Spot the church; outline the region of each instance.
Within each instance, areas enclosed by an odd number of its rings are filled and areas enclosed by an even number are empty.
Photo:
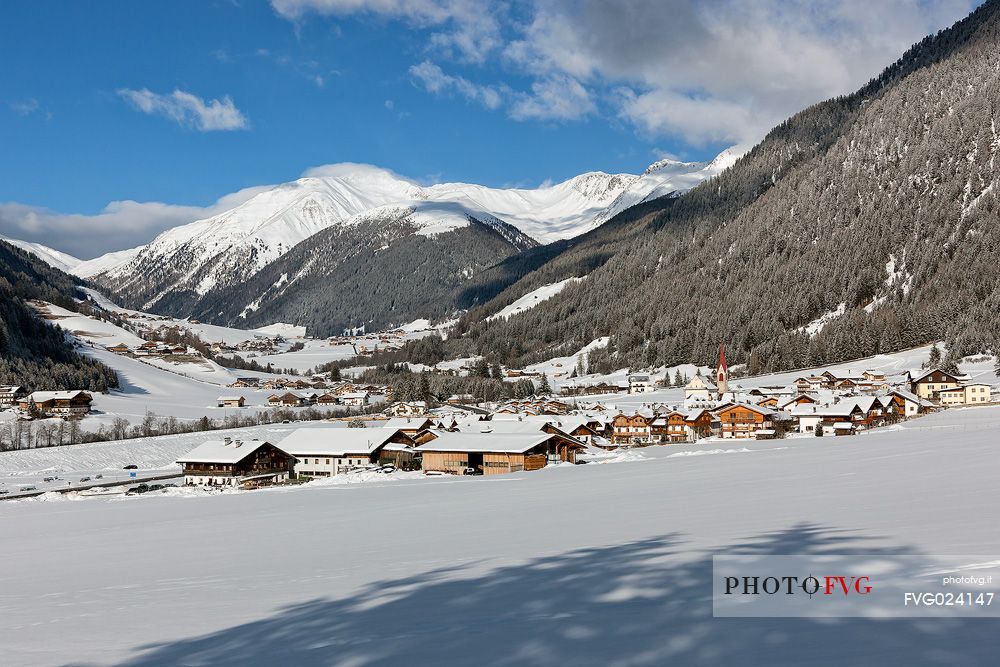
[[[724,345],[720,344],[719,358],[714,377],[707,377],[700,374],[694,375],[684,389],[684,402],[686,408],[705,407],[712,407],[721,400],[729,391],[728,383],[729,373],[724,351]]]

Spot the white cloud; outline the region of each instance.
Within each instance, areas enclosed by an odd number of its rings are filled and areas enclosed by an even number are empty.
[[[40,106],[36,98],[27,99],[9,102],[8,105],[13,112],[20,116],[28,116],[39,110]]]
[[[108,204],[100,213],[93,215],[60,213],[43,208],[17,203],[0,203],[0,234],[15,239],[40,243],[81,258],[88,259],[108,252],[130,248],[147,243],[158,234],[173,227],[209,217],[239,205],[270,186],[248,188],[226,195],[207,207],[175,205],[158,202],[115,201]]]
[[[530,22],[503,50],[506,61],[542,79],[556,75],[571,77],[592,91],[599,91],[618,113],[646,134],[679,136],[693,144],[706,141],[753,142],[777,123],[809,104],[854,90],[902,54],[912,43],[966,15],[979,0],[700,0],[620,0],[616,2],[549,0],[536,3]]]
[[[462,77],[446,74],[438,65],[426,60],[409,68],[410,74],[429,92],[439,94],[455,91],[467,99],[478,103],[491,110],[497,109],[502,104],[502,91],[498,88],[476,84]]]
[[[429,44],[441,53],[471,62],[483,62],[489,54],[502,45],[500,22],[505,10],[505,4],[486,0],[271,0],[271,4],[278,14],[289,20],[298,21],[311,13],[337,17],[364,14],[405,21],[416,27],[433,29]]]
[[[510,109],[510,116],[517,120],[535,119],[576,120],[584,117],[596,111],[596,107],[588,90],[572,77],[555,75],[532,83],[530,94],[518,93]]]
[[[226,96],[221,99],[212,99],[207,101],[191,93],[177,89],[170,94],[158,94],[144,88],[140,90],[124,89],[117,90],[118,94],[137,110],[147,114],[164,116],[184,126],[189,126],[203,132],[247,129],[249,125],[248,119],[235,105],[230,97]]]
[[[364,14],[405,21],[414,29],[432,31],[428,43],[439,63],[451,57],[488,66],[487,71],[515,71],[530,78],[529,90],[515,91],[503,80],[477,84],[446,72],[428,59],[411,69],[430,93],[457,92],[492,109],[507,104],[509,116],[521,120],[582,118],[606,107],[645,134],[676,136],[694,144],[708,141],[752,143],[777,123],[814,102],[853,91],[901,55],[911,44],[967,15],[981,0],[638,0],[525,0],[521,3],[462,0],[271,0],[278,14],[297,21],[312,13],[341,17]]]

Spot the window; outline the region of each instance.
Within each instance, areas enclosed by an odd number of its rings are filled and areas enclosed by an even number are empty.
[[[328,466],[331,462],[331,459],[329,458],[326,459],[326,463]]]

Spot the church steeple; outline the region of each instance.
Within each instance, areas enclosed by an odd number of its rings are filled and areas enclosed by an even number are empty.
[[[729,374],[724,352],[724,344],[720,343],[719,358],[716,375],[716,382],[720,396],[728,392],[728,382]]]

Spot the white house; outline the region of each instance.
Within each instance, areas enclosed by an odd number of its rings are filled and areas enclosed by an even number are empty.
[[[922,407],[926,405],[926,401],[918,396],[907,390],[898,389],[891,392],[890,395],[897,397],[903,401],[903,413],[904,417],[908,418],[916,416]]]
[[[649,374],[634,374],[628,376],[629,394],[638,394],[650,392],[654,390],[654,384]]]
[[[368,392],[351,392],[347,393],[344,393],[339,396],[341,403],[344,405],[355,407],[363,407],[369,405],[369,396]]]
[[[691,379],[686,386],[684,390],[684,399],[686,407],[692,407],[717,401],[719,397],[718,387],[712,379],[704,377],[700,374],[696,374]]]
[[[427,414],[427,405],[425,401],[413,401],[409,402],[398,402],[391,405],[386,412],[394,416],[401,417],[421,416]]]
[[[280,447],[297,459],[294,470],[296,476],[311,477],[328,477],[376,462],[381,449],[388,443],[412,444],[412,440],[398,429],[382,428],[361,428],[330,427],[326,428],[303,428],[295,430],[279,443]]]
[[[942,405],[947,406],[984,404],[991,402],[991,389],[990,385],[983,383],[971,383],[952,388],[938,391],[938,399]]]

